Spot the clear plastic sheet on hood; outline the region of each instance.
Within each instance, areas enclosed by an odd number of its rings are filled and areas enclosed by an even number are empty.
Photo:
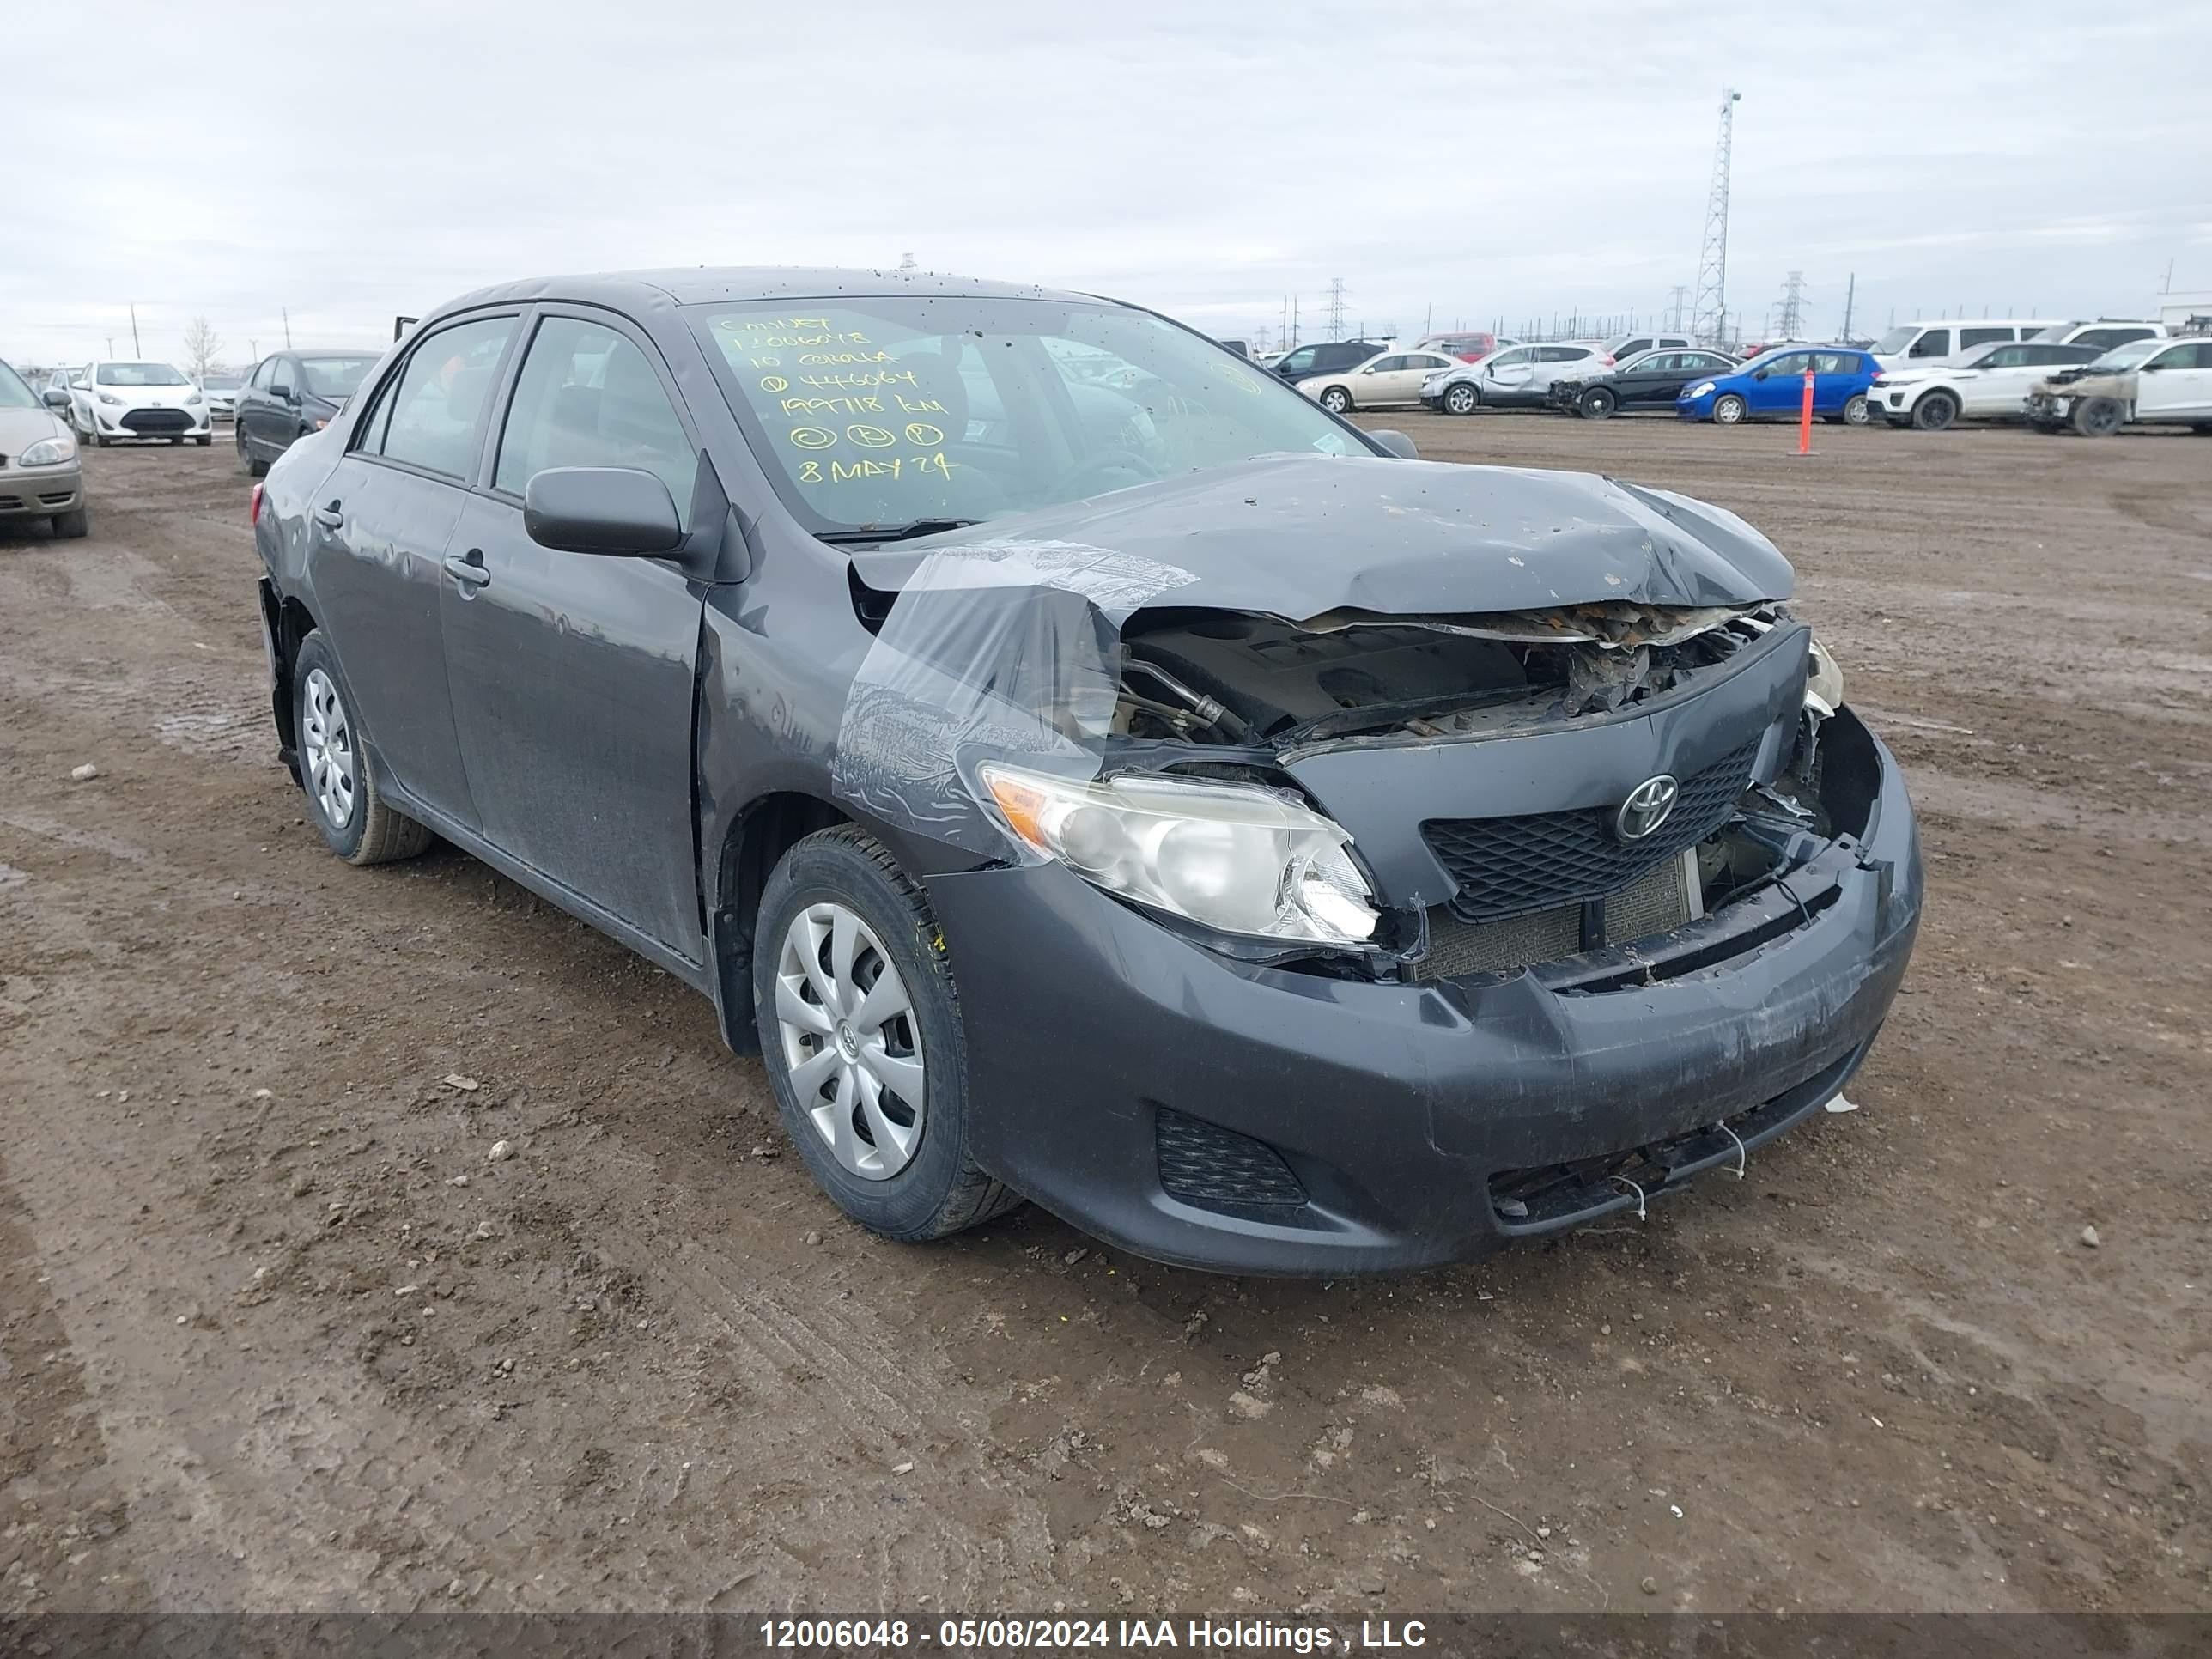
[[[1193,573],[1150,558],[1068,542],[1006,539],[974,542],[932,552],[903,586],[857,672],[843,709],[830,775],[833,796],[880,820],[980,854],[1034,860],[1036,855],[1000,829],[975,769],[994,758],[1079,781],[1097,776],[1118,696],[1121,626],[1135,611],[1198,580]]]

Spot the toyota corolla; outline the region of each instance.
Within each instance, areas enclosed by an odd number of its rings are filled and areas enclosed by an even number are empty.
[[[1363,434],[1231,352],[1142,308],[1032,288],[872,272],[691,271],[518,283],[454,301],[390,350],[341,415],[277,459],[253,506],[278,742],[324,839],[351,864],[404,857],[439,836],[612,935],[712,999],[731,1048],[762,1055],[788,1133],[828,1198],[869,1228],[904,1241],[945,1236],[1030,1199],[1103,1238],[1160,1260],[1224,1270],[1329,1273],[1447,1261],[1644,1206],[1705,1170],[1756,1168],[1761,1147],[1833,1099],[1868,1054],[1907,964],[1922,902],[1917,835],[1896,763],[1843,699],[1841,671],[1791,607],[1790,566],[1741,518],[1668,490],[1583,474],[1421,463],[1398,434]]]

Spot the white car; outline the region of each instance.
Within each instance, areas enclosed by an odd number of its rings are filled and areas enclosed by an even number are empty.
[[[244,383],[241,376],[224,371],[210,370],[199,378],[198,386],[206,399],[210,415],[213,418],[228,420],[234,417],[236,398]]]
[[[2129,422],[2177,423],[2212,434],[2212,337],[2175,339],[2157,337],[2138,340],[2116,348],[2087,365],[2061,370],[2041,381],[2027,395],[2024,411],[2030,424],[2047,432],[2069,428],[2085,436],[2106,436]]]
[[[1884,369],[1875,376],[1867,395],[1870,410],[1893,426],[1913,426],[1923,430],[1942,430],[1960,417],[2021,419],[2027,393],[2054,370],[2094,361],[2101,352],[2095,345],[2025,342],[1979,346],[1949,362],[1905,368]]]
[[[169,362],[98,359],[75,374],[70,390],[70,421],[76,434],[102,448],[121,440],[149,439],[210,445],[212,434],[206,398],[190,378]]]
[[[1614,360],[1599,343],[1584,342],[1525,344],[1496,351],[1473,363],[1454,363],[1448,371],[1431,375],[1420,387],[1419,400],[1425,406],[1457,415],[1472,414],[1477,407],[1544,406],[1549,403],[1552,383],[1556,379],[1583,376],[1611,368]]]
[[[1419,404],[1423,383],[1427,377],[1462,365],[1454,358],[1436,350],[1389,350],[1378,354],[1347,371],[1310,377],[1297,382],[1297,389],[1334,413],[1341,414],[1355,409]]]

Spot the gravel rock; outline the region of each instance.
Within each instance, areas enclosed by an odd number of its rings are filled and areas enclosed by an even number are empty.
[[[99,769],[95,765],[88,763],[76,767],[70,774],[71,781],[80,782],[93,781],[100,775]]]
[[[2079,1242],[2086,1248],[2095,1249],[2100,1247],[2100,1240],[2096,1228],[2093,1225],[2085,1225],[2079,1237]]]
[[[510,1141],[503,1139],[494,1141],[486,1155],[488,1162],[500,1162],[507,1160],[514,1155],[515,1149]]]

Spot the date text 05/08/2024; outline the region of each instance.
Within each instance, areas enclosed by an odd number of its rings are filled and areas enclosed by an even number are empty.
[[[956,1651],[1122,1650],[1271,1650],[1307,1654],[1364,1650],[1417,1649],[1426,1645],[1425,1625],[1419,1620],[1361,1620],[1357,1631],[1255,1619],[1232,1621],[1053,1619],[955,1619],[929,1624],[902,1620],[787,1619],[763,1620],[759,1626],[763,1645],[780,1650],[879,1648],[892,1650],[924,1647]]]

